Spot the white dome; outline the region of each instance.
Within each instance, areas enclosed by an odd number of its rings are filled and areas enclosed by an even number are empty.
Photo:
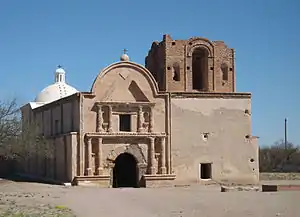
[[[76,90],[76,89],[65,83],[61,82],[57,82],[43,89],[37,96],[35,100],[35,102],[40,102],[49,103],[57,100],[71,95],[79,91]]]
[[[65,70],[59,66],[55,73],[55,83],[45,88],[39,93],[35,99],[35,102],[42,103],[49,103],[57,100],[71,95],[78,92],[76,89],[69,85],[65,83]]]
[[[56,71],[56,73],[65,73],[65,70],[62,68],[57,68]]]

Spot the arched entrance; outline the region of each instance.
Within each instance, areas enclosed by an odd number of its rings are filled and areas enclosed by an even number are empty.
[[[113,186],[114,188],[121,187],[138,187],[138,175],[137,162],[134,156],[128,153],[122,153],[117,157],[115,161],[115,165],[113,169]]]

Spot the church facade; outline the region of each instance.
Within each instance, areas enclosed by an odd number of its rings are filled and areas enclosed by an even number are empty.
[[[258,149],[258,139],[251,133],[251,93],[237,93],[235,87],[236,83],[235,72],[234,50],[221,41],[211,41],[205,38],[195,37],[185,40],[174,40],[168,35],[164,35],[162,42],[154,42],[145,61],[145,67],[130,60],[127,54],[123,54],[119,62],[113,63],[102,70],[95,79],[90,92],[80,92],[65,83],[65,71],[60,67],[55,72],[56,82],[43,90],[34,101],[21,107],[24,126],[33,121],[38,126],[39,132],[47,138],[47,142],[53,149],[53,156],[49,159],[39,155],[27,161],[24,165],[24,172],[37,176],[45,177],[65,182],[71,182],[76,185],[92,183],[105,187],[148,187],[181,184],[205,183],[209,182],[255,184],[259,182]]]

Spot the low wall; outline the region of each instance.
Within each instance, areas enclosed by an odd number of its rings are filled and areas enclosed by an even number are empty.
[[[16,163],[12,160],[7,160],[1,157],[0,158],[0,176],[4,176],[9,175],[15,172],[15,165]]]
[[[260,173],[260,180],[300,180],[300,173]]]

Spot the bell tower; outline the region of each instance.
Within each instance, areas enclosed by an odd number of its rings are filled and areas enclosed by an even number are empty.
[[[223,41],[211,41],[205,38],[195,37],[185,40],[173,40],[170,35],[163,35],[163,42],[154,42],[146,58],[146,68],[153,74],[157,81],[160,90],[171,92],[235,92],[235,75],[234,50],[227,47]]]

